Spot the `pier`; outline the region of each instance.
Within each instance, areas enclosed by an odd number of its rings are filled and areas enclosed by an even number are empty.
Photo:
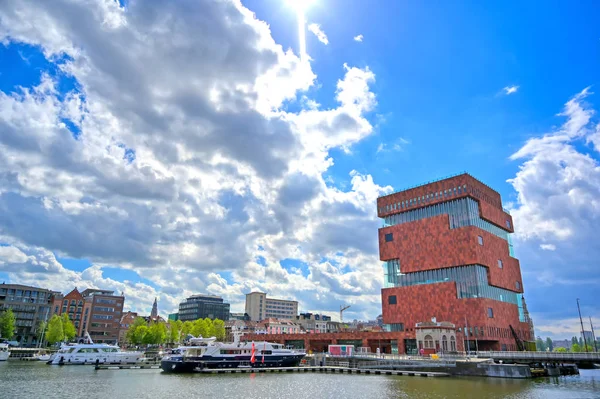
[[[298,367],[260,368],[233,368],[199,369],[195,372],[202,374],[223,374],[278,373],[319,373],[342,374],[390,375],[405,376],[432,377],[446,377],[450,375],[449,373],[428,371],[369,369],[359,369],[347,367],[325,366],[321,367],[307,366],[300,366]],[[95,366],[95,370],[150,369],[160,369],[160,365],[153,364],[143,365],[104,365],[100,364]]]

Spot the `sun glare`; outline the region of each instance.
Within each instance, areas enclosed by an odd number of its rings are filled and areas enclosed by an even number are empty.
[[[298,22],[299,48],[301,60],[306,61],[306,48],[305,13],[308,8],[313,4],[314,4],[315,0],[287,0],[287,3],[296,11]]]
[[[292,7],[298,11],[296,12],[303,12],[307,10],[312,4],[314,4],[315,0],[287,0],[287,3]]]

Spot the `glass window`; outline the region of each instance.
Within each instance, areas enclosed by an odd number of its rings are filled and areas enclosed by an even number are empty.
[[[509,220],[506,220],[506,226],[509,230],[511,228],[511,224]]]
[[[394,295],[390,295],[388,298],[388,304],[395,304],[393,305],[397,304],[397,297]]]
[[[479,245],[483,245],[483,238],[482,236],[478,236],[478,241]]]
[[[392,242],[393,240],[393,233],[389,233],[385,234],[385,242]]]
[[[519,282],[517,280],[516,285],[516,289],[519,290],[521,289],[521,286]]]
[[[492,308],[488,308],[488,316],[489,318],[493,318],[493,310]]]
[[[503,268],[503,264],[502,260],[498,259],[498,266],[499,268]]]

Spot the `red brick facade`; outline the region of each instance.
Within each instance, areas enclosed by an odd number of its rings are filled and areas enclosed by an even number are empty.
[[[517,293],[523,293],[523,288],[519,260],[510,256],[507,241],[478,227],[470,226],[451,229],[448,215],[441,215],[379,229],[380,260],[384,261],[399,259],[401,273],[407,273],[469,265],[481,265],[487,268],[488,284]],[[519,321],[518,305],[485,298],[458,299],[455,282],[444,282],[382,289],[382,309],[384,324],[403,324],[411,338],[415,338],[414,327],[417,322],[429,321],[433,316],[439,321],[449,321],[457,326],[458,349],[463,350],[465,322],[473,332],[469,340],[477,340],[478,349],[516,349],[516,343],[509,326],[513,327],[522,340],[531,340],[528,324]],[[510,233],[514,231],[511,216],[503,210],[500,195],[468,174],[464,174],[379,198],[377,202],[379,216],[383,217],[429,206],[438,203],[469,197],[478,202],[480,213],[479,217]],[[389,304],[389,296],[396,296],[396,304]],[[386,235],[391,233],[392,241],[386,241]]]

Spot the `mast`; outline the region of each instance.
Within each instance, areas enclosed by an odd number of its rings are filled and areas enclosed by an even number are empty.
[[[594,349],[597,353],[598,352],[597,345],[597,343],[595,335],[592,320],[590,315],[589,317],[590,323],[592,335],[592,337],[594,344]]]
[[[579,298],[577,298],[577,304],[579,315],[581,326],[581,331],[583,338],[584,343],[585,351],[588,352],[587,348],[587,344],[585,336],[583,324],[582,319],[579,302]]]

